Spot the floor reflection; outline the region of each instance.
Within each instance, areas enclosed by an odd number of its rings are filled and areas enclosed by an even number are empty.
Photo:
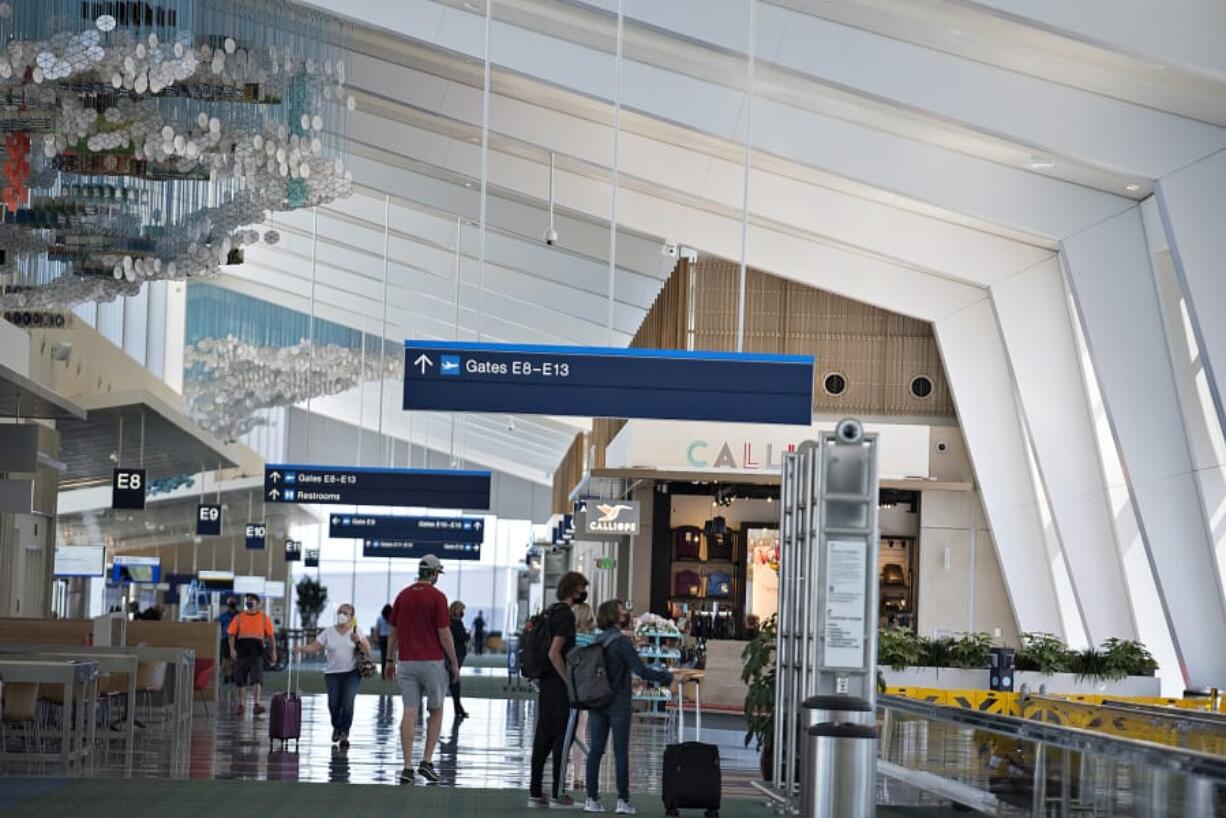
[[[402,702],[395,696],[358,695],[349,747],[344,749],[330,743],[331,729],[325,694],[303,695],[303,727],[300,741],[283,747],[269,739],[267,717],[236,717],[228,707],[208,718],[196,716],[190,738],[177,746],[170,731],[145,730],[138,740],[132,775],[136,777],[262,780],[395,784],[401,766],[398,726]],[[533,700],[465,699],[470,719],[454,720],[449,702],[435,762],[446,786],[526,789],[535,707]],[[676,738],[665,721],[636,719],[631,741],[633,788],[636,792],[658,792],[663,746]],[[756,753],[743,749],[739,730],[705,729],[703,739],[720,745],[729,796],[739,789],[748,789],[748,779],[757,765]],[[125,777],[122,742],[114,742],[109,749],[98,754],[89,777]],[[60,770],[26,763],[12,751],[0,760],[0,769],[6,775],[57,775]],[[605,787],[612,784],[611,758],[606,758]],[[418,753],[424,732],[424,722],[418,728]]]

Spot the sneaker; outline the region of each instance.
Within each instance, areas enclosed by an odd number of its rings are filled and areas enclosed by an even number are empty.
[[[415,776],[414,771],[410,768],[403,768],[400,774],[399,781],[400,784],[415,784]]]
[[[527,807],[533,809],[545,809],[549,808],[549,799],[543,796],[530,796],[527,803]]]
[[[627,801],[621,800],[619,799],[616,807],[615,814],[632,815],[637,812],[634,806]]]
[[[350,745],[348,734],[342,732],[339,736],[339,746],[343,749],[348,748]]]
[[[335,744],[339,742],[341,737],[341,733],[338,729],[333,729],[331,737],[331,743]]]
[[[586,813],[604,813],[605,809],[599,799],[587,798],[584,805],[583,811]]]
[[[549,804],[549,809],[562,810],[573,810],[581,808],[572,796],[564,794],[551,800]]]
[[[431,762],[422,761],[417,768],[417,772],[429,783],[439,783],[442,779]]]

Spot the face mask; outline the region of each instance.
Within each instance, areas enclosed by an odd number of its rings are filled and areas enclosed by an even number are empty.
[[[338,613],[336,616],[336,623],[339,625],[345,625],[349,623],[350,619],[349,615],[342,613]]]
[[[626,613],[621,620],[620,625],[622,629],[626,629],[630,627],[632,619],[630,614]]]
[[[245,605],[246,610],[253,612],[256,610],[256,603],[252,602],[247,602]]]
[[[237,605],[235,602],[229,602],[227,605],[228,609],[232,611],[237,609]]]
[[[579,592],[580,593],[575,596],[574,601],[575,604],[581,604],[587,601],[588,595],[587,590]]]

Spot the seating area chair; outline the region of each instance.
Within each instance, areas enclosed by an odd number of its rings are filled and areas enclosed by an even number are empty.
[[[23,740],[22,751],[27,751],[41,742],[38,720],[39,685],[35,683],[10,683],[3,686],[0,725],[0,754],[8,755],[9,749],[9,732],[15,728],[20,728]]]
[[[163,660],[153,662],[143,662],[138,665],[137,676],[137,698],[138,704],[144,700],[149,718],[153,717],[153,703],[155,695],[161,696],[160,718],[164,722],[166,715],[165,685],[168,663]]]

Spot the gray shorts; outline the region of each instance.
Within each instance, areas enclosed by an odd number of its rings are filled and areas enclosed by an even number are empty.
[[[425,696],[427,710],[432,711],[440,710],[443,706],[448,690],[450,680],[444,660],[435,661],[399,661],[396,665],[396,678],[402,693],[405,710],[419,708],[422,697]]]

